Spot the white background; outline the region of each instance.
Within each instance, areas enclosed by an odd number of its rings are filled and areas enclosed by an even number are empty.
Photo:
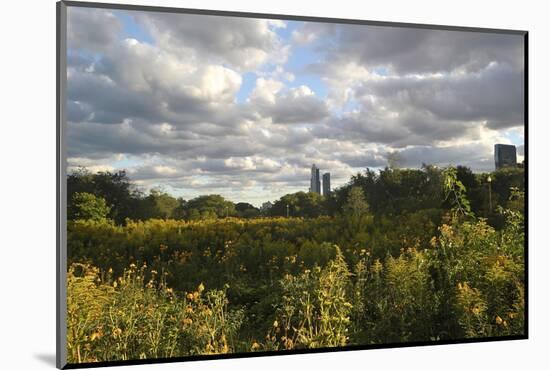
[[[11,1],[2,2],[1,25],[0,89],[2,96],[0,114],[0,245],[2,256],[0,267],[0,367],[4,369],[30,369],[53,368],[55,361],[55,41],[55,0]],[[547,87],[549,83],[550,54],[549,23],[544,1],[466,0],[454,1],[394,0],[372,1],[342,0],[322,2],[318,0],[225,0],[181,1],[173,0],[126,0],[135,4],[258,12],[480,27],[530,30],[529,61],[529,96],[530,100],[529,149],[530,170],[529,183],[530,255],[529,276],[530,340],[519,341],[362,351],[154,365],[144,366],[139,369],[264,369],[301,368],[334,369],[349,367],[427,369],[491,369],[548,368],[548,335],[550,319],[549,294],[550,248],[547,242],[550,234],[545,217],[548,213],[548,147],[550,94]]]

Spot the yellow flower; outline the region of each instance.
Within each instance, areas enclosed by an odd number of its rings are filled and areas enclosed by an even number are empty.
[[[278,327],[278,322],[276,319],[273,323],[273,327]]]
[[[260,348],[260,346],[257,342],[253,342],[252,346],[251,347],[252,350],[256,350]]]
[[[201,283],[198,287],[198,291],[199,293],[203,291],[204,291],[205,288],[203,284]]]
[[[284,343],[285,349],[292,349],[294,345],[293,346],[293,342],[292,339],[288,338],[287,339]]]
[[[183,319],[183,323],[187,325],[189,325],[193,323],[192,319],[188,318],[184,318],[186,319]]]
[[[501,317],[497,315],[495,319],[496,324],[498,325],[502,325],[503,323],[503,321]]]
[[[102,337],[104,335],[100,332],[95,332],[90,336],[90,340],[93,341]]]

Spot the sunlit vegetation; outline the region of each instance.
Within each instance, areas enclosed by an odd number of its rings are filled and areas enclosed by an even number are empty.
[[[74,216],[68,223],[68,315],[67,319],[68,361],[72,363],[296,349],[520,335],[524,334],[524,225],[523,170],[513,169],[493,173],[493,204],[488,205],[486,174],[474,174],[463,168],[438,169],[427,166],[421,170],[386,169],[378,174],[368,171],[353,178],[348,185],[337,190],[331,198],[297,194],[281,197],[267,213],[241,202],[236,205],[220,197],[202,197],[187,201],[172,198],[158,191],[147,196],[138,194],[124,175],[80,173],[72,177],[71,208]],[[130,217],[124,213],[133,207],[156,217]],[[120,202],[108,198],[104,189],[117,189]],[[295,213],[286,217],[286,203],[291,204]]]

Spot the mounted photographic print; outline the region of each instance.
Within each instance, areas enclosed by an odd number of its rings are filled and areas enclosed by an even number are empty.
[[[58,14],[58,368],[68,368],[472,342],[527,338],[527,246],[526,242],[527,170],[527,32],[336,19],[61,1]]]

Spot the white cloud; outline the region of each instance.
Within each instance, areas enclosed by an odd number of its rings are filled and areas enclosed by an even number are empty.
[[[74,7],[67,7],[67,40],[69,49],[77,47],[85,49],[92,52],[101,52],[109,48],[116,42],[118,34],[122,29],[122,25],[118,18],[110,11],[101,9],[94,9]]]
[[[207,66],[202,75],[200,84],[196,88],[196,94],[210,100],[229,100],[233,99],[235,94],[240,88],[242,81],[241,76],[232,70],[219,66]]]
[[[311,162],[331,173],[334,186],[344,185],[351,175],[366,167],[384,167],[389,152],[398,152],[406,166],[419,166],[423,163],[468,165],[477,170],[492,169],[492,149],[495,142],[517,142],[523,140],[523,66],[521,62],[521,45],[516,38],[492,37],[476,34],[422,33],[383,32],[379,28],[306,23],[293,32],[290,41],[280,38],[276,30],[286,27],[286,22],[213,16],[131,13],[154,41],[150,43],[125,36],[118,18],[108,12],[95,12],[89,17],[84,14],[69,14],[71,28],[68,79],[68,135],[69,169],[84,166],[95,171],[126,168],[130,176],[146,189],[161,185],[186,198],[208,193],[219,193],[235,201],[243,200],[261,204],[292,191],[307,190]],[[316,64],[298,67],[285,64],[301,46],[318,55]],[[242,74],[248,71],[257,77],[247,100],[236,99],[244,86]],[[327,98],[321,98],[305,76],[317,78],[325,85]]]
[[[229,63],[232,67],[242,71],[252,71],[267,62],[273,63],[275,59],[279,63],[285,63],[288,50],[279,38],[274,29],[284,27],[285,23],[280,21],[233,17],[210,16],[185,14],[150,13],[137,13],[136,19],[148,29],[158,45],[164,50],[168,50],[179,56],[184,56],[191,51],[218,63]]]
[[[249,99],[250,102],[260,104],[266,103],[273,104],[275,103],[276,95],[285,85],[280,81],[272,79],[258,78]]]
[[[282,123],[280,124],[295,123],[310,124],[318,122],[329,116],[329,112],[328,107],[325,102],[315,96],[315,94],[308,86],[302,85],[292,88],[286,88],[282,82],[271,79],[257,78],[256,85],[247,102],[256,109],[263,117],[270,118],[272,123]]]

